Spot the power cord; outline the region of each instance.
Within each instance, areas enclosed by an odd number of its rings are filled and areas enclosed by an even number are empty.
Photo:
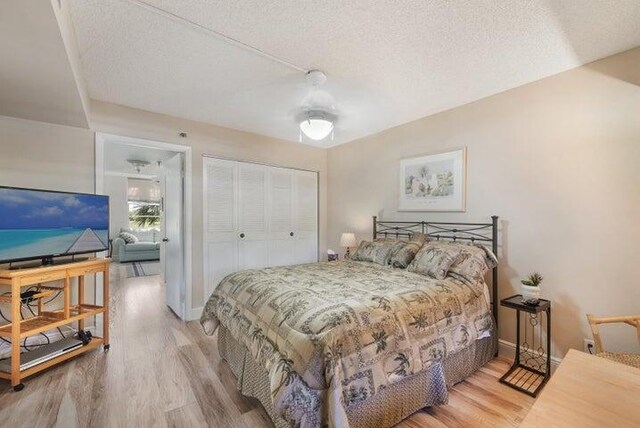
[[[20,314],[21,320],[25,320],[23,313],[22,314],[23,307],[26,307],[33,316],[37,316],[32,307],[37,305],[33,303],[37,300],[32,297],[40,291],[40,286],[31,286],[21,293],[21,297]],[[37,347],[52,343],[51,340],[44,332],[38,333],[46,339],[46,343],[27,345],[27,337],[24,338],[23,342],[20,346],[26,351],[30,351]],[[61,294],[62,290],[59,290],[53,297],[42,303],[45,305],[53,301]],[[11,320],[4,315],[0,308],[0,317],[4,319],[6,322],[11,323]],[[0,337],[2,341],[10,345],[12,344],[11,340],[7,339],[4,337]],[[60,327],[56,327],[57,330],[64,339],[66,337]],[[2,295],[10,295],[12,292],[6,292]]]
[[[22,300],[27,306],[27,307],[31,313],[35,318],[36,315],[31,307],[36,306],[38,305],[34,303],[34,299],[31,296],[39,292],[39,288],[37,288],[37,291],[32,294],[32,295],[28,297],[27,296],[26,303],[24,297]],[[62,291],[60,289],[53,297],[47,301],[42,303],[43,306],[49,303],[54,300],[60,295]],[[64,334],[60,328],[61,327],[56,327],[56,328],[62,337],[63,338],[65,338]],[[29,288],[25,293],[27,293],[31,292]],[[22,294],[21,293],[21,297],[22,299]]]

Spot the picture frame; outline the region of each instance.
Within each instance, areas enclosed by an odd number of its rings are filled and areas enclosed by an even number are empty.
[[[399,187],[399,202],[398,211],[417,211],[464,212],[466,208],[466,146],[458,149],[413,157],[400,160]]]

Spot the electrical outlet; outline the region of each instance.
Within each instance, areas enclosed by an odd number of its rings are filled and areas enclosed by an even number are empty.
[[[595,353],[595,345],[594,340],[585,338],[584,341],[584,352],[587,353],[591,353],[591,354]]]

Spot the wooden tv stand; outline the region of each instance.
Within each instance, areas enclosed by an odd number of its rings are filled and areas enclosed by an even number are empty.
[[[0,371],[0,378],[10,380],[15,391],[23,389],[22,379],[32,375],[80,354],[97,348],[103,344],[105,352],[109,350],[109,269],[110,259],[99,259],[94,258],[84,261],[20,269],[8,269],[0,270],[0,288],[10,286],[11,295],[0,295],[0,302],[11,303],[11,323],[0,326],[0,336],[11,340],[11,372]],[[103,313],[103,337],[95,337],[86,345],[24,370],[20,371],[20,344],[23,339],[67,324],[78,323],[78,329],[84,329],[85,319]],[[84,303],[85,275],[103,273],[103,287],[104,305],[100,306]],[[37,312],[35,317],[22,319],[21,312],[21,293],[23,288],[39,285],[39,292],[31,298],[37,301]],[[46,311],[41,299],[53,296],[57,293],[62,293],[64,302],[62,310]],[[71,304],[71,287],[74,282],[78,287],[78,304]],[[46,285],[47,283],[63,280],[62,286]],[[71,279],[78,278],[77,282]]]

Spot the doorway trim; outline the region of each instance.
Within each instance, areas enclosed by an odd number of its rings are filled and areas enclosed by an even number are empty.
[[[192,189],[193,171],[192,148],[189,146],[162,142],[134,137],[130,137],[100,132],[95,132],[95,188],[96,194],[104,194],[104,178],[105,170],[104,166],[105,156],[104,152],[106,144],[113,141],[136,146],[179,152],[184,154],[185,163],[184,178],[184,195],[185,199],[184,224],[184,275],[183,290],[185,298],[182,310],[181,318],[186,321],[198,318],[201,312],[193,309],[192,266],[192,226],[193,214]],[[95,294],[96,302],[102,303],[102,287],[96,286]]]

